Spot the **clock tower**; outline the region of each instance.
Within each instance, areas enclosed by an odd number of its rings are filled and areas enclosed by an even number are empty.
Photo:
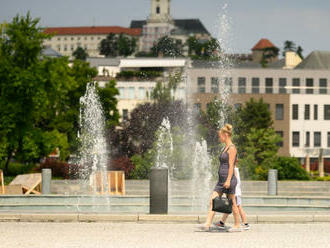
[[[172,21],[172,19],[170,15],[170,0],[151,0],[151,13],[148,19],[148,22],[157,23],[171,23]]]

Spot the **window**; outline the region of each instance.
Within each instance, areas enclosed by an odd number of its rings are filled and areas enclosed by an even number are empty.
[[[134,87],[130,87],[128,88],[129,92],[129,99],[134,99],[135,97],[135,88]]]
[[[144,87],[139,87],[139,99],[145,99],[146,96],[145,89]]]
[[[310,145],[310,132],[306,132],[305,143],[305,147],[309,147]]]
[[[127,109],[123,109],[122,112],[123,120],[128,120],[128,110]]]
[[[84,40],[87,40],[87,37],[85,35]]]
[[[318,118],[318,105],[314,105],[314,120],[317,120]]]
[[[77,37],[78,42],[80,39],[80,37]]]
[[[275,116],[276,120],[283,120],[284,118],[284,104],[276,104]]]
[[[252,93],[257,94],[259,93],[260,89],[259,90],[260,84],[260,79],[258,78],[252,78]]]
[[[92,36],[89,38],[92,40],[94,40],[94,37]]]
[[[231,77],[229,78],[225,78],[225,89],[228,93],[232,93],[232,78]]]
[[[292,107],[292,119],[294,120],[298,120],[299,116],[298,108],[298,104],[293,104]]]
[[[310,120],[310,105],[306,104],[305,104],[304,119],[306,120]]]
[[[330,120],[330,105],[324,105],[324,120]]]
[[[269,94],[273,93],[273,78],[266,78],[265,81],[266,89],[266,93]]]
[[[327,135],[327,146],[330,147],[330,132],[328,132]]]
[[[198,92],[201,93],[205,93],[205,77],[198,77]]]
[[[288,92],[286,91],[287,79],[285,78],[279,78],[279,93],[281,94],[285,94]]]
[[[214,93],[219,93],[219,79],[215,77],[212,77],[211,80],[211,92]]]
[[[67,45],[64,45],[64,51],[67,51]]]
[[[238,81],[239,85],[237,86],[239,86],[238,91],[239,94],[243,94],[246,93],[246,78],[240,77],[239,76]]]
[[[71,37],[71,40],[74,40],[74,37]]]
[[[71,51],[75,50],[74,49],[74,45],[71,45]]]
[[[313,83],[314,85],[313,81],[313,78],[307,78],[306,81],[306,94],[313,94]]]
[[[60,50],[61,52],[61,46],[59,45],[57,47],[59,52]]]
[[[120,99],[124,99],[125,97],[125,88],[124,87],[120,87],[118,88],[119,92],[119,97]]]
[[[319,81],[319,94],[327,94],[327,79],[325,78],[321,78]]]
[[[282,147],[283,147],[283,135],[283,131],[276,131],[276,135],[277,133],[282,139],[282,140],[277,143],[277,146]]]
[[[156,13],[159,14],[160,14],[160,7],[156,7]]]
[[[67,37],[64,37],[65,42],[67,39]]]
[[[265,103],[267,106],[268,111],[270,111],[270,104],[269,103]]]
[[[293,85],[292,92],[294,94],[300,94],[300,79],[298,78],[293,78],[292,81],[292,87]]]
[[[321,145],[321,132],[314,132],[314,147],[320,147]]]
[[[59,41],[62,39],[59,37],[56,39]]]
[[[299,140],[300,140],[299,136],[299,132],[292,132],[292,146],[295,147],[299,147]]]

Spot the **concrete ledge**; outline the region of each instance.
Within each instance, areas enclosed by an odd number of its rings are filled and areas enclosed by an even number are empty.
[[[161,222],[159,223],[168,222],[178,222],[185,223],[183,222],[192,223],[199,223],[198,220],[198,215],[161,215],[153,214],[151,215],[139,215],[138,218],[138,222]]]
[[[25,222],[77,222],[78,220],[78,215],[76,214],[64,214],[60,213],[56,214],[51,214],[35,213],[31,214],[27,213],[22,213],[20,216],[20,220],[18,221]]]
[[[300,223],[313,222],[314,218],[313,215],[258,215],[257,218],[257,223]]]
[[[138,220],[138,215],[120,215],[102,214],[78,214],[78,221],[83,222],[137,222]]]
[[[206,215],[178,215],[172,214],[166,215],[134,214],[105,214],[83,213],[26,213],[4,212],[0,214],[0,222],[74,222],[126,222],[149,223],[188,223],[192,224],[199,223],[204,223],[206,220]],[[277,223],[310,223],[325,222],[330,223],[330,213],[306,214],[271,214],[252,215],[247,215],[248,222],[252,224],[256,224],[260,223],[264,224]],[[217,213],[214,220],[217,221],[221,218],[221,214]],[[228,223],[233,223],[233,217],[231,214],[228,218]]]

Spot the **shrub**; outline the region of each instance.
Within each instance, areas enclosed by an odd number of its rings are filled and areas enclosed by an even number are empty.
[[[132,156],[131,160],[135,166],[135,169],[132,171],[131,176],[132,179],[148,179],[149,177],[150,172],[151,168],[153,165],[153,157],[151,152],[146,152],[145,154],[141,155],[135,154],[137,155]]]
[[[278,158],[273,168],[278,170],[278,176],[279,180],[285,180],[289,179],[300,180],[308,180],[310,179],[307,172],[305,170],[300,164],[297,158],[291,157],[281,157],[283,156],[279,157]]]
[[[10,163],[8,167],[8,171],[6,175],[7,176],[16,176],[20,174],[24,174],[31,173],[32,171],[36,166],[35,164],[31,163]],[[2,166],[4,166],[3,164]],[[4,169],[3,167],[2,169]]]
[[[66,162],[60,161],[56,159],[51,158],[47,158],[44,162],[40,164],[40,165],[36,170],[36,171],[41,172],[42,169],[51,169],[52,171],[52,177],[61,177],[65,179],[74,179],[78,178],[78,165],[70,164]]]
[[[134,169],[134,165],[130,159],[129,157],[125,156],[118,158],[111,161],[110,165],[107,167],[112,170],[121,170],[125,172],[125,177],[129,179],[132,172]]]

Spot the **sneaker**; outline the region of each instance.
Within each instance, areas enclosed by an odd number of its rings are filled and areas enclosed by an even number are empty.
[[[247,223],[243,223],[245,224],[241,224],[241,225],[244,231],[245,230],[249,230],[250,229],[250,225]]]
[[[220,221],[216,223],[215,222],[215,226],[220,229],[226,229],[226,225],[221,221]]]

